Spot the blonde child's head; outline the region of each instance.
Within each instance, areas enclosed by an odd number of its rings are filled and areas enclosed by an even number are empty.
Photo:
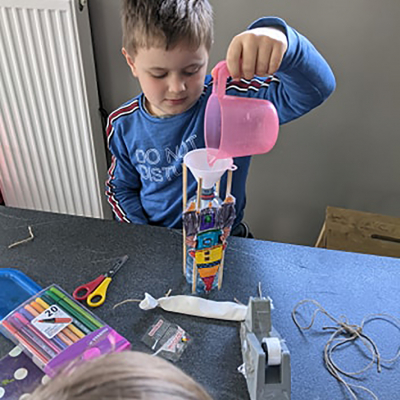
[[[137,352],[126,351],[126,352],[108,354],[81,365],[68,374],[61,374],[43,386],[39,387],[29,398],[29,400],[212,400],[201,386],[179,369],[168,362],[160,358]]]
[[[212,8],[207,0],[123,0],[122,17],[123,41],[123,46],[131,56],[135,56],[139,48],[161,47],[168,50],[183,42],[191,48],[196,49],[202,45],[209,51],[213,41],[213,23]]]

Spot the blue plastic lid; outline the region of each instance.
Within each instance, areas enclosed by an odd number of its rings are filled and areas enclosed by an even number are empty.
[[[1,320],[17,307],[32,296],[39,292],[42,288],[36,283],[19,270],[4,268],[0,268],[0,320]]]

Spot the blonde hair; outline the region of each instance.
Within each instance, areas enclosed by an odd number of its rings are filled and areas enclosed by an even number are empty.
[[[212,9],[208,0],[123,0],[122,15],[123,46],[131,56],[135,56],[139,48],[162,47],[167,50],[173,48],[179,43],[184,43],[190,48],[197,49],[200,45],[204,44],[207,50],[210,50],[213,40],[213,18]]]
[[[213,400],[202,387],[182,371],[167,361],[163,359],[138,352],[125,351],[120,353],[112,353],[87,362],[81,365],[68,374],[61,374],[46,384],[35,390],[28,400]]]

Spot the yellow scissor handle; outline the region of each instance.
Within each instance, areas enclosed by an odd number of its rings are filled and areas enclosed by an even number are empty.
[[[109,285],[111,282],[112,278],[108,277],[103,280],[103,282],[88,296],[87,301],[88,305],[92,307],[97,307],[101,305],[105,302],[107,289]]]

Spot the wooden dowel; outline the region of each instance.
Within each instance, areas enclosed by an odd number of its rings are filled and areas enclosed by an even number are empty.
[[[216,196],[219,197],[220,191],[220,180],[218,180],[216,184],[216,190],[215,188]]]
[[[231,194],[232,180],[233,171],[232,170],[228,170],[227,181],[226,194],[226,198]]]
[[[224,261],[224,250],[223,253],[220,266],[219,268],[218,277],[218,290],[220,290],[222,286],[223,275]]]
[[[218,276],[218,289],[220,290],[222,286],[223,277],[224,259],[224,255],[225,251],[223,251],[221,262],[219,269]],[[232,170],[228,170],[227,181],[226,194],[225,198],[227,199],[230,195],[231,194],[232,182],[232,178],[233,172]]]
[[[183,182],[182,188],[183,192],[182,193],[183,211],[185,211],[187,206],[187,167],[185,163],[182,163],[182,184]]]
[[[324,221],[324,223],[318,237],[316,242],[315,247],[320,247],[325,248],[326,246],[326,221]]]
[[[197,264],[195,258],[193,262],[192,281],[192,291],[193,295],[196,291],[197,275]],[[202,183],[202,179],[200,176],[198,180],[197,193],[197,203],[196,208],[197,206],[197,212],[200,212],[201,206],[201,201]]]
[[[192,285],[192,293],[194,294],[196,292],[197,274],[197,264],[195,259],[193,262]]]
[[[183,183],[182,188],[183,192],[182,194],[183,214],[186,210],[187,206],[187,168],[185,163],[183,163],[182,166],[182,175]],[[183,271],[184,277],[186,274],[186,266],[187,268],[186,259],[187,255],[186,240],[186,230],[184,224],[182,228],[183,236]]]
[[[183,275],[186,276],[187,260],[187,254],[186,237],[186,231],[184,227],[183,228]]]
[[[200,177],[198,181],[197,194],[197,211],[199,212],[201,208],[201,200],[202,182],[202,178]]]

